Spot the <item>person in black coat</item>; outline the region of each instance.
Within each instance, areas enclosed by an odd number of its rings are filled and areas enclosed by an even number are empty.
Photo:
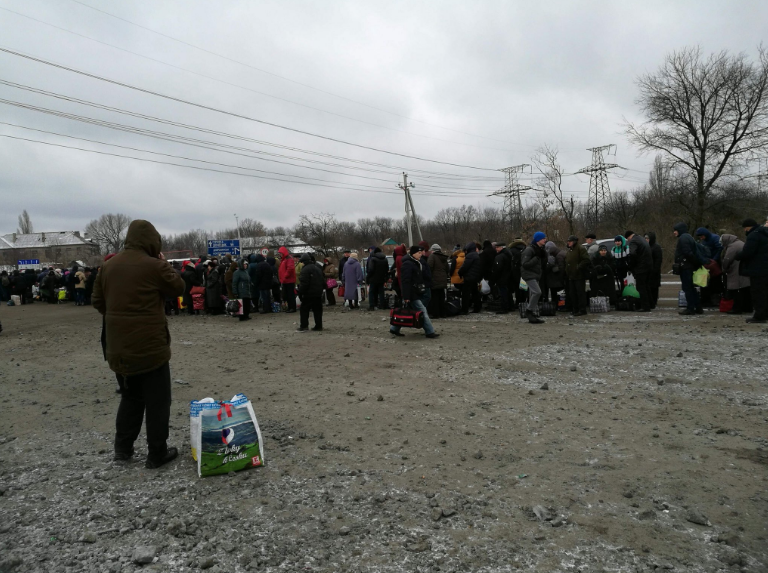
[[[440,336],[435,331],[422,298],[424,290],[423,273],[423,268],[420,260],[424,252],[423,247],[416,245],[410,247],[409,254],[403,256],[400,271],[401,292],[403,305],[422,312],[423,320],[423,326],[427,338],[436,338]],[[404,336],[400,331],[401,327],[397,326],[390,326],[390,333],[399,337]]]
[[[663,260],[663,252],[662,247],[658,244],[655,232],[649,231],[646,236],[651,252],[653,267],[650,278],[650,289],[651,309],[655,309],[658,302]]]
[[[522,254],[528,245],[519,238],[515,238],[509,248],[509,250],[513,258],[512,267],[512,274],[510,278],[510,284],[511,292],[515,294],[515,302],[511,306],[511,310],[517,309],[519,304],[527,300],[527,291],[523,291],[519,287],[521,280],[521,270]]]
[[[481,278],[491,283],[493,279],[494,270],[497,253],[497,249],[494,248],[492,242],[486,239],[483,243],[483,247],[479,257],[481,262],[482,274]]]
[[[182,277],[185,283],[185,287],[183,295],[183,301],[187,309],[188,314],[193,315],[195,314],[191,293],[191,289],[195,286],[202,286],[202,282],[199,278],[194,265],[190,260],[183,266]]]
[[[464,282],[462,301],[462,314],[468,314],[471,300],[473,307],[473,313],[479,313],[482,307],[481,296],[478,286],[483,277],[483,269],[477,246],[475,242],[469,242],[465,248],[465,260],[458,272],[459,276],[463,278]]]
[[[493,280],[498,289],[501,306],[501,310],[496,314],[505,314],[509,313],[512,299],[512,293],[511,282],[513,271],[513,255],[503,242],[497,242],[496,247],[496,256],[494,262]]]
[[[259,293],[259,297],[261,304],[260,314],[272,313],[271,296],[271,292],[273,285],[273,277],[274,275],[273,268],[261,254],[251,255],[253,260],[248,269],[254,290]]]
[[[746,234],[745,246],[734,258],[740,261],[739,274],[750,277],[750,287],[754,311],[754,315],[745,322],[752,323],[763,323],[768,322],[768,228],[759,226],[754,219],[747,219],[741,222]]]
[[[631,231],[626,231],[624,235],[629,242],[630,260],[630,268],[636,280],[636,287],[640,295],[640,308],[637,312],[650,312],[651,308],[651,297],[650,288],[651,274],[653,270],[653,260],[650,246],[644,238]]]
[[[323,272],[320,266],[313,261],[309,254],[306,253],[301,256],[300,261],[303,265],[299,275],[298,294],[301,300],[300,313],[300,324],[298,330],[300,332],[306,332],[308,329],[310,311],[312,311],[315,325],[312,329],[314,331],[323,331],[323,325],[322,321],[323,309],[322,296],[325,290],[325,280]]]
[[[368,272],[366,280],[370,287],[369,298],[369,310],[375,310],[377,306],[382,309],[388,308],[388,304],[385,297],[384,286],[389,274],[389,264],[386,257],[379,247],[375,247],[369,258],[367,266]]]
[[[591,258],[592,266],[592,271],[590,275],[591,296],[608,296],[610,304],[615,305],[617,301],[614,262],[612,255],[607,245],[600,245],[595,255]]]

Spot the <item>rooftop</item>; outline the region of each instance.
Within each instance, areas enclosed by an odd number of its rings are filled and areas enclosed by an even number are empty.
[[[41,248],[59,246],[68,246],[93,244],[91,240],[86,237],[81,236],[79,231],[57,231],[53,232],[48,232],[24,234],[12,233],[0,236],[0,249]]]

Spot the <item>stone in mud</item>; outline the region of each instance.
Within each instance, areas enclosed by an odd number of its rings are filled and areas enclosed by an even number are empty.
[[[700,512],[696,510],[690,510],[686,516],[686,520],[689,522],[700,525],[709,527],[711,524],[707,517]]]
[[[540,505],[537,505],[532,507],[533,512],[539,521],[551,521],[552,517],[548,510],[544,507]]]
[[[146,564],[151,563],[154,559],[157,553],[157,548],[154,546],[139,546],[134,549],[132,556],[132,561],[137,564]]]

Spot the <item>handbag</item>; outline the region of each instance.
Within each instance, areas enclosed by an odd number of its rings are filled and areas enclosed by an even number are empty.
[[[735,299],[730,299],[722,297],[719,303],[719,311],[723,313],[730,312],[733,308],[735,303]]]
[[[714,260],[710,260],[708,264],[703,265],[705,269],[707,269],[712,277],[716,277],[722,275],[722,270],[718,262]]]
[[[344,285],[342,285],[338,287],[338,295],[339,297],[343,297],[345,293],[345,289]]]
[[[617,303],[616,310],[621,311],[635,311],[635,298],[627,296],[623,296]]]
[[[336,279],[332,278],[328,278],[326,281],[326,288],[328,289],[332,289],[338,287],[338,283]]]
[[[610,311],[610,301],[609,297],[603,296],[595,296],[589,298],[590,312],[593,313],[604,313]]]
[[[394,326],[419,329],[423,328],[423,312],[410,309],[398,308],[393,308],[390,312],[390,325]]]
[[[242,299],[231,299],[226,302],[226,313],[231,316],[243,316],[243,304]]]

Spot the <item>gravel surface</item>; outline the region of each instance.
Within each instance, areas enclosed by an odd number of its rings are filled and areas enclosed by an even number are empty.
[[[662,569],[687,572],[768,571],[768,418],[766,328],[717,313],[682,318],[670,309],[643,315],[613,313],[572,320],[562,316],[535,327],[512,315],[481,314],[435,322],[440,338],[432,341],[413,331],[398,340],[389,336],[386,312],[327,311],[324,333],[296,333],[298,314],[279,314],[241,323],[226,317],[171,317],[173,402],[170,444],[180,446],[180,459],[158,470],[145,470],[146,445],[142,433],[134,462],[113,463],[111,446],[118,396],[99,344],[101,317],[89,307],[35,305],[0,309],[4,331],[0,336],[0,572],[265,571],[444,572],[641,572]],[[200,480],[189,450],[188,401],[205,397],[226,398],[243,391],[253,402],[265,441],[266,467]]]

